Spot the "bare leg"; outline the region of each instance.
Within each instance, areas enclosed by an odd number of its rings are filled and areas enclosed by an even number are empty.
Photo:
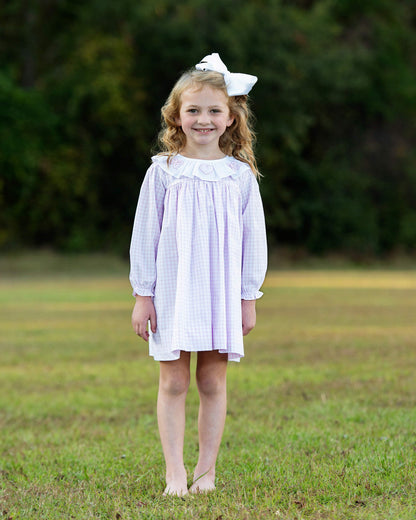
[[[185,428],[185,402],[190,380],[190,353],[182,352],[179,360],[166,362],[160,362],[160,376],[157,409],[159,429],[162,446],[166,464],[166,488],[164,493],[181,496],[187,494],[187,476],[183,459],[183,451]]]
[[[226,393],[226,383],[227,355],[221,354],[216,351],[210,352],[198,352],[196,380],[200,397],[200,403],[198,423],[199,433],[199,458],[194,473],[194,482],[189,491],[194,493],[215,490],[215,467],[225,423],[227,402]]]

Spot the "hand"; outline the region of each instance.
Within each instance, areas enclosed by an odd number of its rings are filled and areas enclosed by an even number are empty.
[[[255,306],[256,304],[256,300],[242,300],[242,325],[243,335],[245,336],[255,327],[256,321],[256,310]]]
[[[134,330],[137,335],[141,337],[147,342],[149,338],[149,333],[147,329],[147,324],[150,319],[150,327],[152,332],[155,333],[157,325],[156,317],[156,313],[152,299],[150,296],[142,296],[136,295],[136,303],[133,310],[132,317],[132,325]]]

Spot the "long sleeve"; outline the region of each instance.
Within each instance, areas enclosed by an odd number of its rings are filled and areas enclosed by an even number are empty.
[[[245,300],[252,300],[260,298],[263,294],[260,289],[265,277],[267,266],[267,243],[264,213],[258,183],[251,171],[249,174],[249,180],[243,193],[243,233],[242,256],[242,283],[241,298]]]
[[[130,280],[133,290],[133,295],[154,296],[154,292],[156,280],[156,258],[162,223],[165,189],[161,178],[162,170],[153,164],[147,172],[141,188],[135,216],[130,248]]]

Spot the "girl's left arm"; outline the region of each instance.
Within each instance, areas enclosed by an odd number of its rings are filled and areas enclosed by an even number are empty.
[[[241,301],[242,305],[242,330],[244,336],[248,334],[255,326],[256,322],[256,300],[244,300]]]
[[[267,266],[267,242],[266,231],[263,207],[258,182],[251,172],[245,189],[242,194],[243,198],[243,231],[242,254],[242,288],[241,293],[242,305],[243,333],[247,334],[254,327],[256,320],[255,301],[263,295],[260,289],[263,283],[265,277]]]

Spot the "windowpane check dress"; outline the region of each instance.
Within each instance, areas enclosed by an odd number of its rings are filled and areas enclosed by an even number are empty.
[[[252,300],[262,297],[260,288],[264,280],[267,264],[267,244],[263,209],[257,181],[248,164],[229,156],[216,160],[197,160],[175,155],[168,165],[167,156],[160,155],[152,158],[152,164],[147,172],[141,188],[134,223],[130,251],[131,266],[130,279],[134,295],[152,296],[157,316],[157,331],[149,336],[149,351],[156,361],[178,360],[181,351],[217,351],[228,354],[229,361],[239,361],[244,354],[242,328],[241,299]]]

